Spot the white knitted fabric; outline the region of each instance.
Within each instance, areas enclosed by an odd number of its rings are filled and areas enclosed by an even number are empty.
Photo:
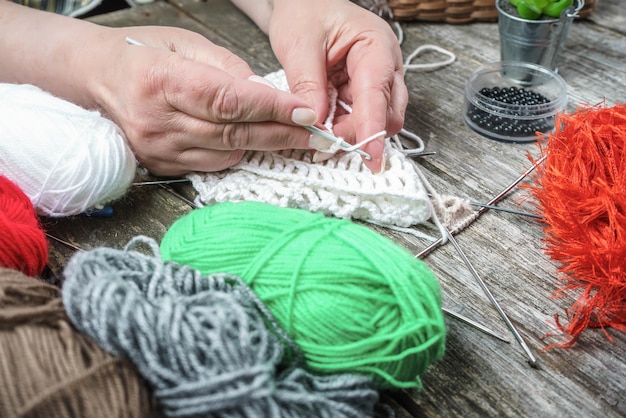
[[[188,176],[199,194],[196,203],[208,205],[218,202],[233,201],[258,201],[285,207],[296,207],[341,218],[350,218],[379,223],[405,227],[425,222],[431,217],[431,206],[425,190],[410,161],[399,151],[387,145],[386,171],[375,176],[364,165],[360,156],[355,153],[341,153],[322,163],[311,163],[312,153],[307,151],[261,152],[247,152],[241,162],[232,168],[216,173],[195,173]]]
[[[374,174],[364,165],[361,156],[353,152],[339,152],[323,163],[312,163],[313,151],[293,150],[274,152],[249,151],[238,164],[224,171],[213,173],[193,173],[188,176],[197,192],[196,204],[201,206],[228,201],[258,201],[284,207],[295,207],[340,218],[356,219],[378,224],[405,228],[432,220],[434,210],[416,164],[387,139],[385,147],[386,155],[386,168],[381,174]],[[265,76],[278,88],[288,90],[283,70]],[[329,114],[334,114],[334,103]]]

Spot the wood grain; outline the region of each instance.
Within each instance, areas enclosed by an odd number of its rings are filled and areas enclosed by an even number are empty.
[[[553,314],[562,314],[573,300],[550,298],[558,286],[556,265],[542,253],[542,227],[536,220],[502,212],[488,212],[458,236],[458,242],[539,361],[539,368],[529,367],[527,357],[451,245],[440,247],[424,259],[440,279],[445,307],[480,322],[510,339],[508,345],[448,316],[447,354],[423,376],[424,390],[384,393],[400,417],[617,417],[626,415],[626,335],[610,329],[606,331],[616,340],[612,344],[600,330],[587,330],[573,348],[544,350],[556,338],[543,336],[553,331]],[[438,23],[403,23],[405,56],[422,44],[434,44],[454,52],[458,60],[450,67],[428,72],[409,72],[406,76],[410,97],[405,128],[420,135],[435,154],[420,161],[427,178],[439,192],[486,202],[530,166],[528,154],[537,155],[536,144],[506,144],[483,138],[466,127],[462,121],[463,91],[467,78],[479,65],[499,60],[497,23],[450,25]],[[581,105],[606,100],[608,105],[623,101],[626,82],[626,23],[619,0],[601,0],[590,19],[573,24],[558,70],[569,86],[568,112]],[[192,29],[241,56],[261,75],[280,68],[264,35],[227,0],[175,0],[169,3],[162,2],[94,17],[90,20],[105,25],[170,25]],[[114,204],[115,216],[109,219],[75,218],[48,221],[44,224],[49,233],[86,249],[102,245],[119,247],[138,233],[160,239],[171,224],[192,208],[161,187],[133,187],[126,197]],[[72,249],[51,240],[51,272],[59,277]],[[500,203],[504,206],[532,211],[532,200],[523,189],[517,188]],[[428,243],[394,232],[377,229],[416,254]],[[177,190],[193,198],[190,186],[177,186]],[[436,59],[434,55],[424,55],[423,60]]]

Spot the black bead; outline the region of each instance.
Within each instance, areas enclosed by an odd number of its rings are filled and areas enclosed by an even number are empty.
[[[478,109],[471,104],[468,113],[469,118],[478,126],[490,132],[497,133],[502,133],[512,137],[519,137],[533,135],[536,131],[545,132],[551,129],[554,122],[553,118],[548,118],[538,121],[533,121],[514,119],[498,116],[491,115],[484,111]],[[517,106],[534,106],[549,103],[549,99],[538,93],[524,88],[520,88],[513,86],[506,88],[501,88],[496,86],[491,88],[483,87],[478,93],[485,97],[506,104]],[[520,109],[516,109],[509,112],[510,116],[530,116],[533,112]]]

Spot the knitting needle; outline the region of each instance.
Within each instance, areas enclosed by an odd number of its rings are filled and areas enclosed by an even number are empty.
[[[509,340],[498,334],[493,331],[485,326],[477,322],[458,313],[456,313],[445,308],[442,308],[443,312],[475,328],[484,333],[492,336],[504,342],[509,343]],[[46,232],[46,236],[76,251],[84,252],[83,249],[75,245],[47,233]],[[184,199],[187,204],[194,205],[189,201],[188,201],[178,194],[171,190],[165,189],[172,193],[180,199]]]
[[[529,359],[529,363],[532,367],[536,367],[537,361],[524,340],[506,314],[488,288],[485,283],[467,257],[452,234],[451,234],[446,230],[449,239],[462,259],[489,299],[515,338],[526,353]]]
[[[523,180],[540,164],[548,157],[545,155],[538,160],[515,180],[487,203],[488,206],[491,206],[497,203],[503,197],[507,194]],[[478,210],[481,214],[488,210],[488,208],[482,208]]]
[[[168,185],[176,183],[188,182],[188,179],[178,179],[176,180],[162,180],[133,183],[133,186],[156,185],[164,189],[164,190],[178,198],[194,209],[199,207],[193,202],[180,194],[170,187]]]
[[[335,143],[343,149],[352,147],[344,140],[340,138],[334,136],[316,127],[311,125],[312,126],[304,126],[304,128],[315,134],[317,134]],[[357,148],[352,150],[360,155],[367,160],[371,160],[372,159],[371,155],[362,150]],[[128,44],[138,46],[145,46],[144,44],[130,37],[126,37],[125,39]]]
[[[160,183],[158,183],[158,186],[162,188],[166,191],[178,198],[194,209],[198,209],[196,208],[200,207],[193,202],[180,194],[174,190],[166,184]]]
[[[50,233],[46,233],[46,236],[51,239],[60,243],[76,251],[84,251],[83,249],[67,241],[61,239],[49,234]]]
[[[471,202],[469,203],[474,206],[485,207],[483,208],[499,211],[510,213],[518,215],[530,217],[538,219],[542,219],[544,218],[540,216],[532,213],[505,208],[497,206],[485,204],[477,202]]]
[[[442,308],[442,311],[458,320],[467,324],[481,331],[486,334],[490,335],[506,343],[510,343],[510,341],[504,337],[496,333],[490,329],[483,325],[473,320],[455,312],[449,310],[445,308]]]
[[[523,180],[540,164],[548,157],[545,154],[521,175],[488,202],[486,203],[487,207],[481,207],[477,212],[473,220],[474,221],[480,217],[485,212],[490,208],[488,207],[495,205],[499,201]],[[416,255],[415,258],[422,258],[444,242],[444,237],[440,237]],[[453,235],[457,231],[453,231],[448,234]]]
[[[183,183],[188,182],[191,180],[185,178],[183,179],[178,179],[160,180],[150,181],[136,182],[132,183],[132,186],[136,186],[155,185],[166,184]]]
[[[408,158],[415,159],[428,156],[436,155],[438,153],[434,151],[421,151],[419,152],[415,152],[411,153],[403,152]]]

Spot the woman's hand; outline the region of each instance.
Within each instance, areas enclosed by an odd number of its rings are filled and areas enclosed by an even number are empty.
[[[179,29],[158,27],[115,28],[115,35],[108,36],[115,42],[109,46],[111,52],[105,61],[118,63],[109,66],[92,94],[100,99],[99,105],[124,130],[138,159],[154,173],[170,175],[193,171],[217,171],[236,164],[241,158],[245,150],[277,150],[291,148],[307,149],[309,133],[297,125],[309,125],[315,123],[317,117],[304,98],[268,87],[262,78],[254,74],[245,62],[227,50],[213,44],[200,35]],[[143,46],[129,45],[123,40],[126,36],[141,42]]]
[[[255,75],[244,61],[225,49],[215,45],[202,36],[187,30],[169,27],[146,27],[112,28],[28,8],[6,1],[0,1],[0,81],[33,84],[56,95],[88,108],[98,108],[121,127],[138,159],[144,166],[156,175],[180,175],[192,171],[217,171],[239,162],[246,149],[267,150],[308,148],[309,132],[296,125],[311,125],[318,119],[305,98],[277,90],[263,84],[263,79]],[[128,45],[126,36],[141,42],[144,46]]]
[[[346,0],[273,0],[273,10],[258,5],[265,3],[255,0],[234,0],[260,27],[268,32],[273,49],[287,75],[291,91],[307,100],[318,114],[320,121],[324,120],[328,110],[327,81],[339,89],[339,98],[352,106],[352,113],[342,115],[335,121],[334,132],[353,144],[385,129],[387,136],[395,135],[403,127],[408,95],[404,80],[402,54],[396,37],[387,22],[370,12]],[[382,171],[384,143],[381,139],[365,145],[364,150],[372,155],[373,159],[365,162],[373,172]]]

